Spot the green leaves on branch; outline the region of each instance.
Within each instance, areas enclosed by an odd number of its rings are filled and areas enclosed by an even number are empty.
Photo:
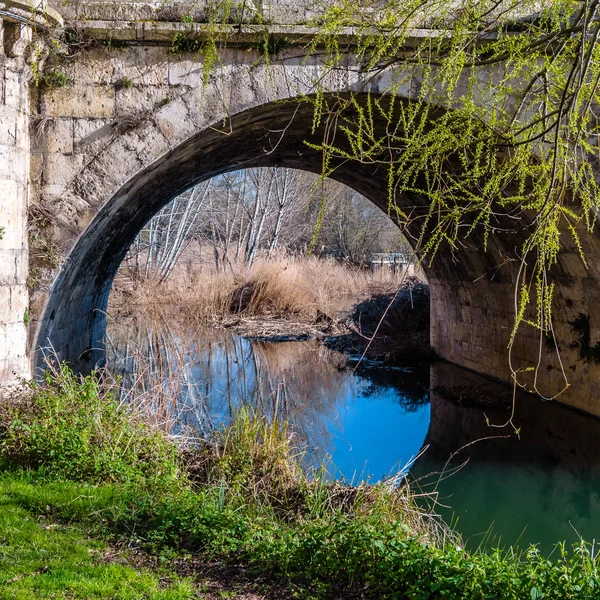
[[[357,75],[353,92],[333,98],[321,90],[315,95],[315,125],[337,123],[337,136],[325,135],[322,144],[311,144],[325,155],[330,175],[334,165],[349,161],[385,166],[388,172],[388,209],[411,234],[420,254],[431,262],[440,251],[456,252],[471,237],[475,245],[485,251],[493,234],[507,232],[523,239],[520,251],[510,258],[530,266],[522,269],[517,287],[535,290],[526,299],[534,301],[534,312],[517,309],[517,328],[522,321],[549,333],[551,328],[552,268],[557,262],[565,231],[586,263],[579,232],[594,229],[598,207],[598,185],[592,164],[600,134],[600,93],[600,1],[576,2],[572,0],[495,0],[447,2],[436,0],[387,0],[383,3],[337,2],[319,18],[320,33],[311,46],[326,48],[324,62],[332,69],[353,64]],[[341,49],[338,36],[352,26],[356,47]],[[418,209],[409,215],[402,208],[408,195]]]

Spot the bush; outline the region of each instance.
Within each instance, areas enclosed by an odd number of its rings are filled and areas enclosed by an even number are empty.
[[[0,405],[0,456],[6,467],[34,470],[49,478],[94,483],[108,482],[131,483],[159,486],[176,482],[179,473],[177,448],[163,433],[146,425],[120,405],[114,391],[104,389],[94,374],[80,379],[65,366],[48,375],[43,386],[32,385],[31,391],[18,397],[5,398]]]

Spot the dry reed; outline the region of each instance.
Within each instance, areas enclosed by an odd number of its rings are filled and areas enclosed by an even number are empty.
[[[232,265],[225,271],[216,271],[203,265],[193,269],[182,266],[166,281],[160,284],[150,279],[133,282],[122,274],[117,280],[111,300],[111,308],[122,310],[125,306],[140,305],[147,307],[172,305],[193,315],[198,322],[215,323],[232,316],[276,318],[294,318],[313,323],[323,320],[336,320],[341,310],[348,309],[357,301],[372,293],[388,293],[396,290],[403,282],[405,274],[385,269],[374,271],[364,270],[345,265],[329,258],[301,257],[280,254],[261,258],[249,269],[240,262]]]

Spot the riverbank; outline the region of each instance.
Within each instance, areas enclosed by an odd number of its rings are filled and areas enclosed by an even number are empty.
[[[423,514],[405,480],[354,487],[331,483],[315,474],[309,476],[300,469],[300,451],[286,423],[270,423],[247,412],[239,413],[233,424],[207,441],[175,439],[145,421],[142,413],[119,405],[113,388],[89,378],[81,383],[64,369],[47,380],[46,386],[3,399],[0,412],[0,456],[2,460],[0,520],[3,550],[0,561],[0,580],[6,597],[57,598],[210,598],[205,588],[207,572],[240,573],[242,590],[219,590],[220,597],[327,598],[559,598],[596,598],[600,584],[598,561],[591,547],[583,543],[571,551],[559,547],[553,560],[546,559],[534,548],[516,556],[511,550],[472,553],[432,514]]]
[[[315,338],[323,341],[328,348],[385,362],[425,360],[432,356],[429,344],[429,288],[422,278],[408,277],[408,272],[383,269],[369,271],[338,263],[332,259],[280,255],[260,259],[249,269],[239,263],[224,271],[216,272],[209,268],[204,271],[176,271],[171,278],[161,283],[146,279],[135,280],[124,275],[117,279],[111,296],[109,314],[114,321],[141,314],[161,320],[173,314],[193,327],[206,326],[227,328],[244,337],[269,341]]]

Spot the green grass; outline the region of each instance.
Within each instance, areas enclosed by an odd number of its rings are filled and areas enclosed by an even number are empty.
[[[171,584],[162,588],[159,573],[99,561],[108,539],[125,546],[132,541],[150,555],[170,558],[191,554],[199,562],[246,566],[251,574],[287,587],[303,598],[345,597],[354,594],[376,599],[437,600],[600,600],[600,566],[594,546],[582,542],[570,549],[558,545],[551,561],[533,548],[516,555],[511,550],[467,553],[456,536],[416,510],[409,488],[383,485],[352,487],[329,483],[325,478],[306,476],[299,467],[301,457],[285,424],[273,423],[242,411],[229,428],[218,433],[210,443],[182,454],[166,436],[148,428],[118,404],[113,394],[89,379],[80,383],[64,369],[55,380],[25,398],[17,398],[0,409],[0,458],[5,462],[0,477],[0,598],[186,598],[195,592],[191,582],[173,577]]]
[[[164,573],[158,573],[108,561],[103,558],[110,549],[106,542],[91,537],[82,527],[60,523],[50,515],[42,515],[44,511],[27,509],[27,503],[41,507],[47,500],[56,506],[75,501],[74,515],[79,510],[92,511],[86,515],[93,518],[93,512],[115,497],[110,489],[88,489],[80,485],[35,485],[13,476],[0,479],[0,599],[124,599],[182,600],[196,597],[193,583],[171,575],[171,583],[163,584]]]

